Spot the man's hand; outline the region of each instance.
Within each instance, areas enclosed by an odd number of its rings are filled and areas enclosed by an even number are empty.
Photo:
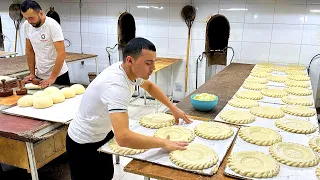
[[[178,108],[173,108],[175,109],[171,110],[172,114],[175,118],[176,125],[177,124],[179,124],[179,118],[183,119],[185,122],[189,124],[189,123],[193,123],[192,122],[186,115],[183,111]]]
[[[189,143],[188,142],[178,141],[177,142],[173,141],[170,140],[170,136],[167,136],[167,139],[165,139],[165,142],[163,147],[161,148],[168,150],[168,151],[179,150],[186,150],[186,145],[187,147]]]
[[[31,75],[26,76],[23,81],[25,82],[23,83],[28,83],[29,81],[33,81],[31,80],[37,77],[33,74],[29,74]]]
[[[45,88],[52,85],[53,84],[55,84],[53,83],[57,80],[56,79],[50,78],[48,79],[47,79],[40,81],[40,84],[38,84],[42,87],[40,88]]]

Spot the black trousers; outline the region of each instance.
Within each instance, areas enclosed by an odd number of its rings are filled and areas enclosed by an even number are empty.
[[[70,86],[71,82],[70,84],[70,80],[69,76],[68,71],[67,72],[63,74],[58,77],[57,78],[54,84],[61,85],[63,85]]]
[[[99,179],[108,180],[112,180],[114,173],[113,158],[111,154],[104,153],[97,151],[98,149],[108,141],[113,138],[114,135],[112,131],[111,131],[104,140],[94,143],[81,144],[77,143],[70,138],[67,133],[66,140],[66,147],[69,163],[71,175],[71,180],[101,180]]]

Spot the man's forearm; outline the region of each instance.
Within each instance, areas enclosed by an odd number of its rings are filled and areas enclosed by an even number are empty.
[[[129,147],[127,148],[142,149],[161,148],[164,146],[164,139],[161,139],[156,137],[146,136],[133,132],[129,130],[124,137],[123,141],[123,144],[119,144],[120,146]]]
[[[56,63],[55,64],[52,72],[50,78],[55,79],[57,78],[60,72],[63,65],[64,61],[66,57],[66,53],[64,52],[60,53],[59,52],[56,59]]]
[[[176,107],[173,104],[167,97],[163,92],[156,84],[152,83],[149,88],[148,93],[153,97],[160,101],[160,102],[166,106],[171,110],[173,110],[171,109]]]
[[[35,75],[35,56],[34,52],[26,51],[27,63],[29,68],[30,74]]]

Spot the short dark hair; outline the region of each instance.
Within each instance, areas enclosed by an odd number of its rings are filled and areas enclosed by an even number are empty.
[[[139,38],[135,38],[129,41],[125,47],[123,53],[124,57],[123,61],[125,61],[127,56],[131,56],[135,58],[136,58],[140,57],[142,50],[142,49],[149,50],[156,52],[156,48],[154,44],[148,40],[144,38],[138,37]]]
[[[41,7],[36,1],[31,0],[25,0],[21,5],[21,10],[24,14],[28,9],[33,9],[33,10],[38,12],[43,9]]]

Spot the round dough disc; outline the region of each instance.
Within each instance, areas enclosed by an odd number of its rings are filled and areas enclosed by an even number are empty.
[[[49,94],[47,92],[43,91],[38,91],[32,95],[35,97],[38,97],[49,96]]]
[[[291,118],[285,118],[283,119],[278,119],[275,121],[275,125],[279,128],[286,131],[294,133],[303,134],[308,134],[312,133],[316,131],[316,126],[311,123],[308,121]]]
[[[244,83],[242,86],[243,88],[251,90],[258,90],[267,89],[267,86],[265,84],[255,83]]]
[[[262,127],[254,126],[250,126],[252,127],[244,127],[240,129],[239,133],[239,137],[245,141],[249,143],[254,144],[261,146],[269,146],[282,141],[282,139],[281,135],[277,132],[271,129]]]
[[[26,95],[22,97],[17,101],[17,105],[20,107],[29,107],[33,106],[33,96],[31,95]]]
[[[65,101],[65,97],[63,93],[60,91],[56,91],[58,92],[54,92],[49,95],[52,99],[54,104],[60,103]]]
[[[300,96],[308,96],[312,94],[312,90],[306,89],[307,88],[293,87],[288,87],[290,88],[285,88],[285,92],[286,91],[290,94]]]
[[[287,70],[287,67],[283,66],[274,66],[272,67],[273,71],[284,72]]]
[[[85,91],[85,87],[83,85],[79,84],[75,84],[70,87],[76,94],[77,95],[83,94]]]
[[[287,68],[289,70],[301,70],[299,71],[304,70],[307,68],[304,66],[299,65],[291,64],[293,65],[288,65]]]
[[[295,87],[308,88],[310,86],[308,82],[304,81],[299,81],[289,80],[285,82],[285,85],[291,87]]]
[[[228,122],[239,124],[247,124],[253,122],[255,120],[255,116],[250,113],[246,111],[238,110],[226,110],[222,112],[221,112],[219,116],[222,120],[224,120]]]
[[[280,169],[280,167],[279,163],[274,160],[271,156],[257,151],[240,151],[242,152],[237,152],[232,154],[228,159],[228,165],[230,169],[239,174],[243,176],[259,178],[270,178],[275,176],[279,173]]]
[[[66,99],[72,98],[76,95],[75,91],[70,88],[66,87],[67,88],[62,88],[61,91],[64,95]]]
[[[282,101],[287,104],[290,105],[297,105],[308,106],[312,106],[313,104],[313,103],[310,99],[303,97],[292,97],[286,96],[282,98]]]
[[[273,71],[271,68],[261,68],[257,67],[257,68],[252,69],[252,72],[265,72],[269,73]]]
[[[155,113],[153,114],[149,114],[145,116],[144,116],[139,120],[139,124],[142,126],[149,128],[157,129],[160,128],[174,125],[175,121],[175,120],[174,116],[169,114],[163,113]]]
[[[164,127],[159,129],[154,133],[154,137],[163,138],[161,139],[166,139],[168,135],[169,137],[170,135],[170,140],[173,141],[183,141],[190,142],[194,140],[195,136],[192,130],[189,129],[181,126],[172,126],[168,127]]]
[[[320,153],[320,137],[315,137],[311,138],[309,142],[309,146],[315,151],[319,153]]]
[[[273,89],[269,88],[271,89],[262,89],[261,92],[262,95],[275,98],[280,98],[288,95],[288,94],[285,90],[277,89]]]
[[[50,107],[53,105],[53,100],[48,96],[39,96],[37,97],[33,97],[33,107],[38,109],[42,109]]]
[[[273,66],[273,64],[266,62],[263,62],[256,64],[257,67],[262,68],[272,68]]]
[[[269,81],[281,83],[285,82],[287,79],[285,76],[268,76],[267,78]]]
[[[320,166],[316,168],[316,175],[320,180]]]
[[[267,84],[268,82],[269,81],[265,78],[258,78],[252,77],[254,78],[249,78],[245,79],[245,83],[254,83]]]
[[[295,143],[281,142],[276,144],[275,144],[270,147],[269,150],[270,155],[278,161],[289,166],[298,167],[312,167],[318,164],[319,163],[319,159],[318,155],[313,152],[309,147],[299,144]]]
[[[254,107],[250,109],[250,113],[254,114],[252,115],[258,116],[263,118],[276,119],[282,118],[285,114],[278,108],[266,106],[260,106],[258,107]]]
[[[315,109],[304,106],[298,105],[285,105],[280,107],[282,111],[288,114],[294,115],[295,116],[310,117],[316,115],[316,111]]]
[[[304,71],[298,70],[291,70],[289,69],[285,71],[287,73],[285,74],[292,75],[304,75],[308,74]]]
[[[250,76],[261,78],[265,78],[269,76],[271,76],[271,74],[266,72],[253,72],[249,74],[252,75]]]
[[[219,140],[226,139],[230,137],[234,134],[234,131],[227,125],[221,123],[215,122],[203,122],[195,127],[194,131],[197,136],[207,139],[214,140]]]
[[[217,163],[218,159],[218,156],[216,152],[211,148],[207,146],[197,143],[191,143],[187,146],[187,150],[177,150],[170,152],[169,158],[174,164],[185,169],[194,170],[200,170],[209,168],[213,166]]]
[[[149,149],[135,149],[124,147],[119,146],[115,139],[113,138],[109,143],[108,147],[113,151],[116,153],[120,154],[121,155],[130,155],[139,154],[144,152],[148,150]]]
[[[248,99],[234,98],[235,99],[231,99],[228,103],[230,105],[234,107],[241,108],[248,108],[246,109],[253,107],[258,107],[259,105],[260,104],[256,101]]]
[[[289,74],[288,79],[298,81],[309,81],[310,79],[311,78],[305,75],[290,75]]]
[[[261,93],[257,91],[238,91],[235,95],[239,98],[245,99],[258,100],[262,99],[263,97]]]
[[[52,86],[45,88],[44,91],[45,92],[48,94],[52,94],[51,93],[60,91],[57,87],[53,86]]]

